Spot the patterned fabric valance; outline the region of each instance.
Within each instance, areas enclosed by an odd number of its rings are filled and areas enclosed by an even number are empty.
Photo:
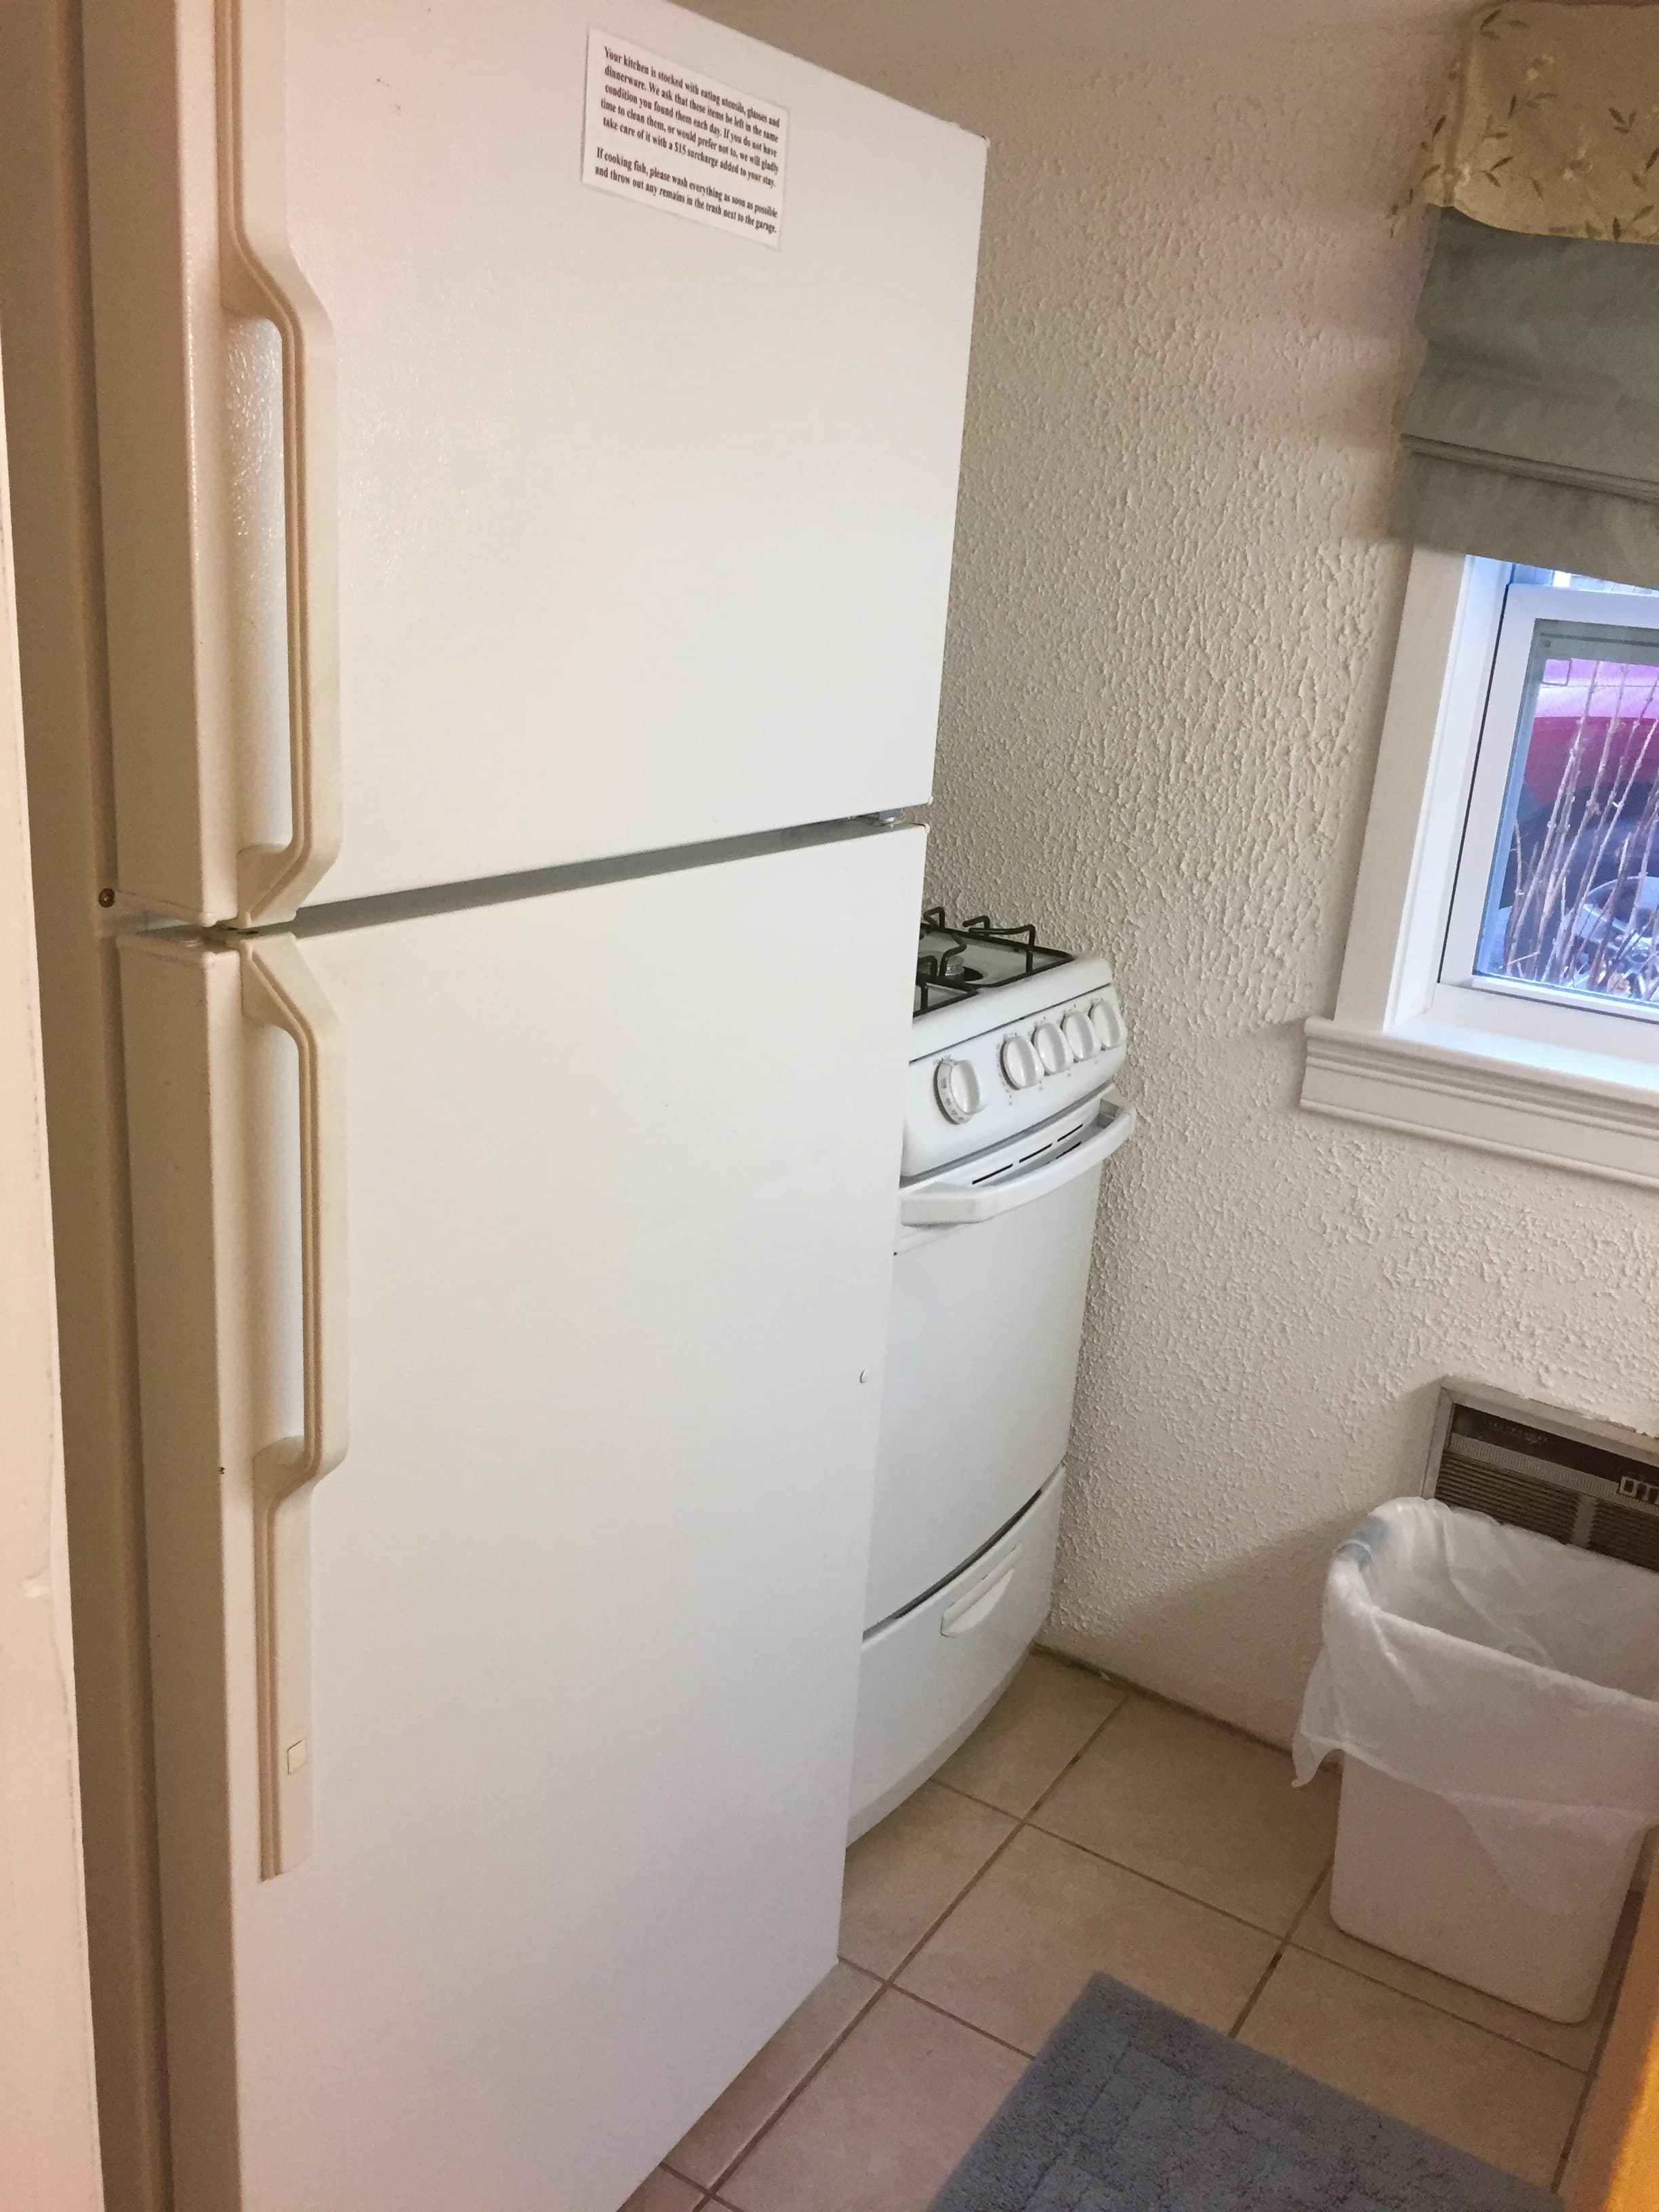
[[[1513,232],[1620,242],[1659,243],[1659,5],[1567,5],[1567,0],[1504,0],[1474,16],[1444,98],[1423,142],[1402,207],[1416,201],[1451,207],[1483,223]]]

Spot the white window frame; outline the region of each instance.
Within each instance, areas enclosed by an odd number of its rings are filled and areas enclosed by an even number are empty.
[[[1531,621],[1513,621],[1497,664],[1510,564],[1419,549],[1413,550],[1340,983],[1334,1016],[1308,1020],[1302,1105],[1314,1111],[1659,1188],[1659,1021],[1489,979],[1468,980],[1482,890],[1465,884],[1453,931],[1459,860],[1474,787],[1483,723],[1508,713],[1512,732],[1524,669]],[[1552,615],[1619,626],[1620,598],[1515,586],[1510,598],[1517,617],[1534,595]],[[1504,781],[1489,750],[1486,775]],[[1507,760],[1507,732],[1496,750]]]

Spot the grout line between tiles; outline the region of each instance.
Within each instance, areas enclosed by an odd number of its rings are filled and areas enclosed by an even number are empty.
[[[913,1990],[896,1989],[893,1993],[919,2005],[989,2041],[1015,2055],[1029,2068],[1037,2055],[975,2022],[969,2021]]]
[[[1595,2087],[1628,1969],[1631,1945],[1626,1944],[1626,1954],[1598,2034],[1593,2059],[1585,2072],[1583,2083],[1552,2184],[1558,2194],[1561,2191],[1589,2100]]]
[[[1023,1825],[1032,1822],[1039,1811],[1077,1765],[1094,1747],[1103,1735],[1133,1701],[1135,1692],[1126,1691],[1110,1711],[1106,1714],[1073,1756],[1067,1759],[1047,1786],[1042,1790],[1027,1812],[1019,1817]]]
[[[1559,2188],[1583,2120],[1583,2112],[1598,2077],[1618,1999],[1618,1989],[1613,1992],[1613,2000],[1602,2021],[1593,2056],[1587,2067],[1578,2068],[1571,2061],[1559,2058],[1553,2052],[1540,2051],[1535,2044],[1527,2043],[1499,2028],[1468,2020],[1466,2014],[1455,2012],[1417,1991],[1402,1991],[1393,1983],[1384,1981],[1346,1960],[1336,1961],[1296,1941],[1297,1935],[1318,1895],[1320,1887],[1331,1871],[1334,1860],[1327,1863],[1308,1899],[1291,1924],[1289,1931],[1279,1940],[1279,1948],[1273,1963],[1232,2032],[1236,2037],[1260,1996],[1261,1990],[1282,1958],[1286,1948],[1294,1948],[1305,1955],[1322,1960],[1328,1965],[1338,1965],[1378,1987],[1399,1996],[1407,1996],[1447,2018],[1461,2021],[1510,2045],[1513,2047],[1550,2060],[1571,2071],[1583,2074],[1584,2083],[1571,2129],[1558,2168],[1555,2185]],[[1139,1697],[1151,1704],[1167,1706],[1179,1711],[1190,1713],[1216,1727],[1268,1748],[1283,1752],[1284,1747],[1232,1723],[1186,1705],[1137,1685],[1126,1683],[1113,1677],[1113,1686],[1124,1689],[1126,1694],[1090,1740],[1091,1746],[1104,1728],[1133,1698]],[[1036,1814],[1068,1770],[1064,1769],[1033,1807],[1024,1822],[1035,1825]],[[1158,1882],[1157,1877],[1146,1875],[1139,1868],[1125,1867],[1125,1870],[1157,1883],[1161,1887],[1172,1888],[1171,1885]],[[1191,1898],[1191,1893],[1176,1889],[1172,1893],[1188,1898],[1191,1901],[1206,1905],[1208,1900]],[[1123,1864],[1097,1850],[1090,1854],[1114,1865]],[[1054,1832],[1039,1827],[1038,1832],[1053,1837]],[[1209,1909],[1226,1913],[1226,1908],[1211,1905]],[[1089,1846],[1074,1844],[1074,1848],[1089,1850]],[[1238,1920],[1242,1917],[1228,1912],[1227,1917]],[[1243,1924],[1255,1928],[1257,1924],[1245,1920]],[[1073,1839],[1054,1837],[1055,1840],[1066,1842]],[[1623,1969],[1619,1980],[1622,1986]],[[1257,1932],[1273,1933],[1258,1929]]]
[[[1561,2151],[1556,2163],[1550,2185],[1558,2196],[1562,2193],[1567,2171],[1577,2138],[1589,2097],[1595,2085],[1596,2071],[1593,2069],[1585,2075]]]
[[[896,1988],[898,1978],[1029,1823],[1030,1814],[1014,1814],[943,1783],[939,1787],[1010,1820],[1013,1826],[970,1878],[951,1899],[886,1975],[876,1977],[879,1984],[868,2001],[827,2047],[766,2122],[716,2176],[714,2187],[721,2189],[764,2137],[771,2132],[884,1994]],[[1105,1714],[1032,1805],[1032,1812],[1096,1741],[1134,1693],[1127,1691],[1109,1713]],[[927,2008],[980,2035],[988,2032],[935,2004]],[[851,1960],[843,1962],[868,1975],[873,1971]],[[897,1992],[927,2005],[910,1990]],[[1002,2045],[1002,2039],[989,2035],[987,2039]],[[1029,2064],[1031,2054],[1018,2052]],[[1002,2046],[1018,2051],[1018,2045]]]
[[[1100,1850],[1037,1825],[1034,1820],[1027,1824],[1047,1840],[1081,1852],[1164,1892],[1226,1918],[1259,1936],[1266,1936],[1280,1946],[1290,1942],[1284,1931],[1265,1926],[1237,1911],[1183,1889],[1126,1861],[1118,1860]]]
[[[1477,2021],[1417,1990],[1407,1990],[1345,1958],[1340,1960],[1297,1941],[1297,1935],[1319,1894],[1320,1889],[1334,1869],[1334,1858],[1325,1868],[1284,1940],[1284,1948],[1294,1948],[1304,1955],[1340,1968],[1397,1996],[1406,1996],[1443,2014],[1538,2057],[1542,2057],[1585,2077],[1587,2086],[1593,2085],[1613,2015],[1613,2003],[1601,2022],[1590,2060],[1583,2067],[1551,2051],[1541,2051],[1537,2045],[1483,2021]],[[1617,1990],[1613,1996],[1616,2005]]]
[[[1077,1747],[1024,1814],[1016,1814],[945,1782],[938,1785],[966,1800],[995,1812],[1010,1820],[1014,1825],[959,1891],[954,1894],[888,1973],[880,1978],[880,1987],[852,2022],[841,2033],[744,2149],[718,2177],[714,2186],[723,2186],[741,2162],[774,2127],[860,2022],[866,2018],[881,1996],[892,1990],[980,2035],[1031,2063],[1032,2054],[988,2031],[978,2023],[968,2020],[901,1985],[899,1979],[938,1931],[986,1876],[1024,1828],[1035,1826],[1036,1814],[1075,1765],[1087,1754],[1121,1713],[1142,1692],[1126,1687],[1122,1695]],[[1152,1876],[1078,1844],[1070,1847],[1085,1851],[1085,1855],[1146,1881],[1169,1893],[1211,1910],[1256,1934],[1273,1936],[1277,1945],[1273,1957],[1262,1978],[1263,1984],[1278,1964],[1288,1939],[1218,1906],[1212,1905]],[[1326,1863],[1291,1925],[1300,1922],[1329,1869]],[[1071,1839],[1054,1836],[1048,1831],[1037,1827],[1035,1831],[1050,1841],[1066,1844]],[[868,1966],[859,1966],[860,1972],[870,1972]],[[1251,1997],[1252,2004],[1259,1990]]]
[[[778,2124],[885,1995],[892,1990],[1031,2063],[1031,2053],[900,1984],[900,1978],[1025,1828],[1144,1881],[1173,1896],[1200,1905],[1274,1942],[1273,1954],[1228,2034],[1237,2039],[1289,1948],[1318,1960],[1324,1955],[1295,1941],[1331,1869],[1328,1859],[1285,1933],[1266,1928],[1233,1911],[1039,1825],[1038,1815],[1072,1771],[1137,1696],[1159,1705],[1173,1702],[1114,1680],[1109,1686],[1123,1692],[1042,1790],[1027,1812],[1019,1815],[950,1783],[939,1782],[940,1789],[1011,1820],[1011,1828],[961,1888],[955,1893],[887,1974],[878,1975],[854,1960],[844,1961],[877,1983],[867,2001],[829,2045],[769,2118],[717,2176],[697,2212],[731,2212],[726,2200],[713,2192],[725,2187],[740,2166]],[[1345,1962],[1324,1959],[1324,1962],[1507,2044],[1583,2075],[1583,2085],[1571,2125],[1556,2170],[1555,2185],[1559,2189],[1576,2142],[1586,2104],[1597,2077],[1613,2014],[1612,2006],[1603,2021],[1591,2063],[1583,2070],[1498,2029],[1471,2021],[1413,1992],[1402,1991]],[[1266,1741],[1206,1714],[1200,1717],[1254,1743]]]
[[[960,1890],[957,1892],[886,1976],[876,1976],[878,1985],[866,2002],[827,2047],[765,2123],[717,2176],[714,2187],[721,2188],[765,2136],[770,2133],[857,2027],[866,2019],[882,1996],[895,1989],[897,1978],[1019,1832],[1024,1822],[1004,1813],[1015,1824]],[[956,2014],[943,2014],[978,2034],[986,2033]],[[850,1960],[842,1961],[868,1976],[874,1970]],[[928,2008],[943,2013],[943,2008],[933,2005]],[[908,1997],[914,1996],[910,1991],[899,1991]],[[1029,2063],[1030,2054],[1019,2053]]]
[[[1048,1839],[1071,1845],[1101,1862],[1139,1877],[1169,1893],[1219,1913],[1256,1933],[1270,1936],[1282,1946],[1291,1940],[1288,1932],[1266,1928],[1240,1913],[1212,1902],[1105,1852],[1043,1826],[1037,1816],[1067,1775],[1123,1711],[1138,1697],[1154,1704],[1170,1705],[1170,1700],[1156,1698],[1152,1693],[1131,1688],[1038,1797],[1027,1814],[1019,1817],[1021,1826],[1030,1826]],[[1292,1929],[1300,1923],[1330,1868],[1331,1862],[1325,1863],[1310,1895],[1290,1923]],[[1217,1722],[1212,1724],[1255,1744],[1264,1742],[1227,1723]],[[1282,1751],[1282,1747],[1264,1744],[1264,1747]],[[1194,1717],[1207,1721],[1211,1717],[1199,1714]],[[1177,1706],[1173,1709],[1187,1712],[1189,1709]]]
[[[1325,1881],[1334,1871],[1334,1855],[1326,1863],[1299,1911],[1291,1923],[1283,1940],[1287,1945],[1294,1943],[1297,1934],[1302,1926],[1317,1898]]]
[[[1229,2033],[1231,2040],[1237,2038],[1291,1945],[1295,1931],[1299,1927],[1319,1893],[1333,1862],[1328,1860],[1321,1870],[1302,1905],[1293,1917],[1286,1932],[1279,1939],[1272,1960],[1250,1993]]]
[[[983,1809],[994,1812],[1004,1818],[1023,1824],[1026,1816],[1011,1811],[1007,1807],[988,1798],[981,1797],[954,1783],[946,1783],[937,1775],[930,1778],[931,1785]]]
[[[1599,2058],[1601,2041],[1598,2038],[1597,2055],[1588,2066],[1581,2066],[1484,2021],[1476,2021],[1415,1990],[1405,1990],[1346,1959],[1337,1960],[1287,1937],[1285,1948],[1296,1949],[1300,1955],[1366,1981],[1370,1985],[1415,2003],[1495,2039],[1592,2081]],[[1605,2037],[1605,2022],[1601,2035]]]
[[[890,1984],[883,1981],[854,2015],[836,2036],[767,2120],[717,2173],[714,2188],[723,2188],[758,2144],[772,2130],[869,2013]],[[710,2203],[719,2202],[711,2196]]]
[[[1617,2002],[1618,1990],[1614,1990],[1612,2002],[1601,2024],[1594,2054],[1589,2064],[1581,2069],[1571,2062],[1556,2057],[1554,2053],[1539,2051],[1535,2045],[1524,2042],[1499,2028],[1491,2027],[1484,2022],[1470,2021],[1465,2014],[1455,2012],[1417,1992],[1401,1991],[1395,1984],[1383,1981],[1346,1960],[1339,1961],[1326,1958],[1325,1954],[1296,1942],[1297,1935],[1317,1897],[1321,1887],[1331,1870],[1334,1861],[1328,1862],[1305,1902],[1291,1923],[1288,1931],[1277,1938],[1279,1948],[1274,1960],[1232,2032],[1236,2036],[1260,1995],[1261,1990],[1282,1958],[1286,1948],[1294,1948],[1305,1955],[1322,1960],[1328,1965],[1339,1965],[1376,1986],[1397,1995],[1406,1995],[1448,2018],[1462,2021],[1532,2055],[1550,2059],[1571,2071],[1583,2073],[1585,2085],[1557,2177],[1558,2186],[1583,2119],[1583,2108],[1597,2079]],[[1210,1725],[1270,1749],[1284,1752],[1283,1745],[1194,1707],[1188,1706],[1137,1684],[1126,1681],[1121,1677],[1097,1677],[1124,1692],[1119,1703],[1100,1724],[1086,1743],[1036,1801],[1029,1814],[1022,1817],[1021,1825],[1036,1826],[1036,1815],[1070,1770],[1097,1739],[1105,1728],[1137,1697],[1152,1705],[1165,1706],[1204,1720]],[[1193,1902],[1208,1905],[1209,1900],[1192,1897],[1191,1893],[1159,1881],[1158,1877],[1146,1874],[1139,1868],[1128,1866],[1085,1845],[1074,1843],[1073,1838],[1055,1836],[1054,1832],[1038,1826],[1036,1832],[1060,1842],[1073,1842],[1075,1848],[1087,1851],[1090,1855],[1137,1875]],[[1267,1930],[1223,1907],[1209,1905],[1209,1910],[1219,1911],[1260,1933],[1274,1934],[1273,1930]],[[1094,1670],[1061,1653],[1046,1652],[1049,1656],[1091,1674]],[[1046,1651],[1046,1648],[1039,1644],[1033,1649]],[[1623,1972],[1621,1968],[1620,1983],[1622,1986]]]
[[[1170,1894],[1216,1913],[1255,1934],[1268,1936],[1275,1942],[1274,1954],[1231,2033],[1237,2034],[1267,1980],[1283,1956],[1290,1941],[1288,1934],[1278,1930],[1267,1929],[1239,1914],[1192,1894],[1138,1868],[1109,1857],[1107,1854],[1075,1842],[1071,1838],[1060,1836],[1037,1824],[1037,1814],[1069,1772],[1091,1749],[1112,1723],[1139,1692],[1131,1690],[1103,1717],[1087,1738],[1062,1765],[1051,1782],[1040,1794],[1027,1814],[1021,1815],[1008,1814],[1006,1808],[988,1805],[988,1802],[973,1798],[969,1792],[956,1790],[952,1793],[976,1804],[983,1804],[1013,1821],[1015,1825],[981,1866],[972,1878],[940,1912],[883,1982],[883,1990],[897,1987],[902,1994],[915,1998],[916,1992],[902,1987],[899,1978],[943,1924],[986,1876],[1022,1831],[1029,1827],[1049,1841],[1079,1850],[1101,1863],[1110,1865]],[[1290,1924],[1293,1928],[1300,1924],[1328,1873],[1330,1863],[1328,1860],[1322,1863],[1318,1875]],[[946,2011],[942,2006],[930,2005],[931,2008],[980,2034],[988,2034],[988,2031],[977,2023]],[[779,2112],[761,2132],[766,2133],[787,2108],[787,2105],[779,2107]],[[1003,2039],[991,2035],[990,2040],[1002,2042]],[[941,1787],[951,1790],[952,1785],[942,1783]],[[1006,2045],[1009,2049],[1018,2049],[1015,2045]]]
[[[1007,1850],[1026,1824],[1011,1815],[1004,1816],[1015,1820],[1007,1835],[1004,1836],[969,1880],[931,1923],[886,1977],[883,1987],[893,1987],[900,1976]]]
[[[1241,2011],[1227,2033],[1230,2039],[1237,2039],[1284,1957],[1288,1948],[1287,1941],[1281,1939],[1267,1966],[1251,1990]]]
[[[939,1772],[930,1778],[932,1784],[1024,1825],[1030,1820],[1040,1804],[1091,1747],[1129,1698],[1127,1692],[1114,1708],[1094,1724],[1086,1738],[1069,1757],[1024,1814],[1014,1812],[1006,1805],[980,1796],[958,1784],[945,1780]]]
[[[1266,1735],[1123,1677],[1102,1674],[1097,1679],[1124,1692],[1128,1698],[1138,1698],[1151,1705],[1190,1716],[1222,1732],[1288,1757],[1291,1748],[1283,1737]],[[1090,1674],[1096,1671],[1080,1662],[1066,1660],[1064,1655],[1048,1651],[1040,1644],[1033,1648]]]
[[[1295,1948],[1303,1955],[1322,1960],[1324,1964],[1336,1966],[1396,1996],[1406,1996],[1446,2018],[1459,2021],[1511,2046],[1561,2066],[1569,2071],[1583,2075],[1588,2087],[1593,2085],[1601,2060],[1601,2054],[1611,2018],[1611,2013],[1602,2025],[1595,2057],[1587,2067],[1578,2067],[1572,2061],[1559,2057],[1554,2052],[1540,2051],[1535,2044],[1527,2042],[1500,2027],[1493,2027],[1485,2021],[1471,2021],[1466,2014],[1457,2012],[1417,1990],[1402,1990],[1395,1984],[1386,1981],[1346,1960],[1337,1960],[1328,1958],[1325,1954],[1296,1941],[1296,1935],[1304,1921],[1331,1869],[1333,1861],[1327,1861],[1322,1867],[1319,1875],[1291,1923],[1289,1930],[1283,1932],[1266,1928],[1238,1913],[1183,1889],[1146,1872],[1143,1869],[1116,1859],[1091,1846],[1076,1842],[1073,1838],[1059,1835],[1038,1824],[1036,1816],[1048,1797],[1069,1770],[1111,1723],[1120,1707],[1104,1719],[1091,1738],[1089,1744],[1084,1747],[1033,1806],[1031,1813],[1020,1819],[1019,1827],[1030,1826],[1048,1840],[1068,1845],[1103,1863],[1110,1865],[1186,1901],[1198,1905],[1258,1934],[1272,1936],[1277,1946],[1273,1958],[1261,1977],[1243,2011],[1230,2033],[1234,2038],[1238,2034],[1287,1949]],[[1000,1847],[994,1857],[998,1856],[1013,1840],[1012,1834]],[[981,1876],[988,1870],[994,1861],[988,1859],[981,1871]],[[895,1973],[902,1973],[909,1962],[908,1958]],[[975,2023],[963,2021],[963,2025],[973,2027]],[[1233,1730],[1237,1734],[1244,1735],[1245,1731]],[[975,1882],[981,1877],[975,1875]],[[936,1931],[930,1929],[929,1935]],[[966,1796],[964,1791],[957,1794]]]

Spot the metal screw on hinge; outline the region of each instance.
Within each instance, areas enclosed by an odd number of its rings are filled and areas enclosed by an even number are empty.
[[[100,908],[112,908],[115,902],[115,893],[112,888],[106,887],[100,890],[97,895],[97,902]]]

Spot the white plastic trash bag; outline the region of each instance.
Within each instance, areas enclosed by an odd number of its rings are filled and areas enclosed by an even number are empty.
[[[1323,1648],[1310,1682],[1295,1746],[1296,1782],[1305,1785],[1330,1752],[1342,1751],[1398,1782],[1437,1794],[1462,1813],[1509,1887],[1539,1911],[1579,1912],[1613,1884],[1626,1884],[1639,1837],[1659,1821],[1659,1576],[1425,1498],[1399,1498],[1381,1507],[1336,1551],[1328,1572],[1323,1613]]]

